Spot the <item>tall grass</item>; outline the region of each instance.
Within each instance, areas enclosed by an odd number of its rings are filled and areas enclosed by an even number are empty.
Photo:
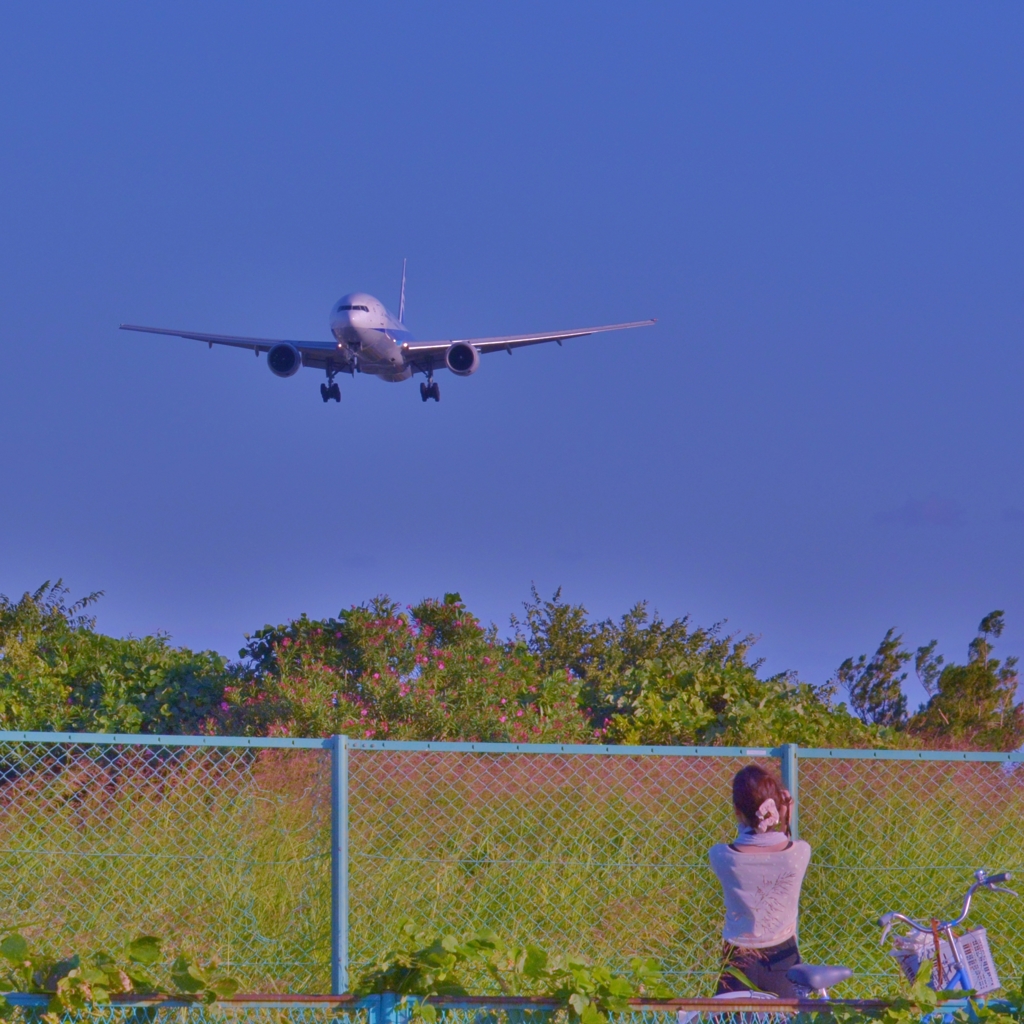
[[[710,994],[717,974],[722,916],[721,894],[706,861],[709,846],[734,835],[729,797],[731,776],[747,759],[353,750],[350,754],[351,956],[355,973],[390,947],[401,918],[456,933],[490,926],[512,941],[531,942],[623,966],[636,954],[658,958],[682,994]],[[199,955],[220,958],[251,991],[325,991],[329,983],[330,839],[328,754],[317,751],[185,750],[172,755],[143,748],[47,748],[22,745],[0,761],[0,923],[30,922],[26,932],[50,953],[109,947],[142,932],[159,934]],[[1021,861],[1024,774],[993,764],[802,760],[801,765],[801,833],[815,848],[802,899],[800,943],[805,960],[848,964],[858,972],[843,994],[867,995],[893,990],[897,979],[894,963],[878,945],[877,916],[889,908],[924,917],[953,913],[974,868],[1011,869]],[[1024,963],[1024,911],[1019,900],[979,894],[970,923],[986,925],[1003,980],[1016,980]]]
[[[324,753],[315,751],[57,747],[25,745],[5,750],[0,770],[0,895],[4,926],[18,925],[39,949],[53,954],[115,948],[139,934],[156,934],[182,950],[224,962],[251,991],[326,991],[330,956],[329,776]]]

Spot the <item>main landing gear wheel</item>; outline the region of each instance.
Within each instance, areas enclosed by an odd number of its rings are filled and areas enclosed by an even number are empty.
[[[321,397],[324,403],[328,402],[332,397],[335,401],[340,403],[341,399],[340,387],[337,383],[332,381],[331,384],[321,383],[320,388]]]
[[[420,382],[420,390],[421,400],[425,402],[432,397],[436,403],[440,401],[440,392],[439,385],[433,380],[432,371],[427,378],[427,382]]]

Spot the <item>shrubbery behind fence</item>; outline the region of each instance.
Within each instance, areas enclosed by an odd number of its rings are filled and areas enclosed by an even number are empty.
[[[458,933],[489,926],[511,941],[528,941],[624,967],[633,956],[653,956],[662,963],[680,995],[710,995],[719,965],[722,903],[706,850],[734,834],[729,783],[736,769],[754,760],[780,768],[797,801],[797,828],[814,849],[801,903],[800,944],[805,960],[848,964],[857,972],[841,994],[865,996],[893,990],[896,966],[879,945],[878,915],[889,909],[920,917],[951,916],[976,867],[1011,871],[1019,865],[1024,837],[1024,756],[983,753],[721,748],[641,748],[488,744],[0,733],[0,926],[19,926],[38,948],[54,953],[115,948],[142,932],[223,963],[249,992],[344,992],[348,981],[390,948],[402,919]],[[983,892],[977,898],[968,924],[985,925],[1003,981],[1018,981],[1024,962],[1024,906],[1014,898]]]

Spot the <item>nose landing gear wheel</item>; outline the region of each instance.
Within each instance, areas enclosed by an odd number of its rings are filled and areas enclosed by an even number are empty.
[[[420,382],[420,389],[421,401],[426,402],[430,396],[430,389],[426,383]]]
[[[320,391],[323,402],[325,403],[329,400],[330,396],[330,390],[327,384],[321,383],[320,387]]]
[[[438,382],[433,382],[428,388],[429,397],[433,398],[435,402],[440,402],[440,391]]]
[[[330,385],[328,389],[328,396],[333,398],[335,401],[340,403],[341,397],[340,386],[335,382]]]

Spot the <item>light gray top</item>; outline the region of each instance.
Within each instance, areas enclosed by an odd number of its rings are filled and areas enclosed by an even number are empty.
[[[725,844],[717,844],[708,852],[711,866],[722,886],[726,909],[723,938],[734,945],[749,948],[762,948],[776,945],[796,935],[799,899],[802,882],[810,860],[811,848],[807,842],[795,841],[786,849],[775,852],[737,852]]]

